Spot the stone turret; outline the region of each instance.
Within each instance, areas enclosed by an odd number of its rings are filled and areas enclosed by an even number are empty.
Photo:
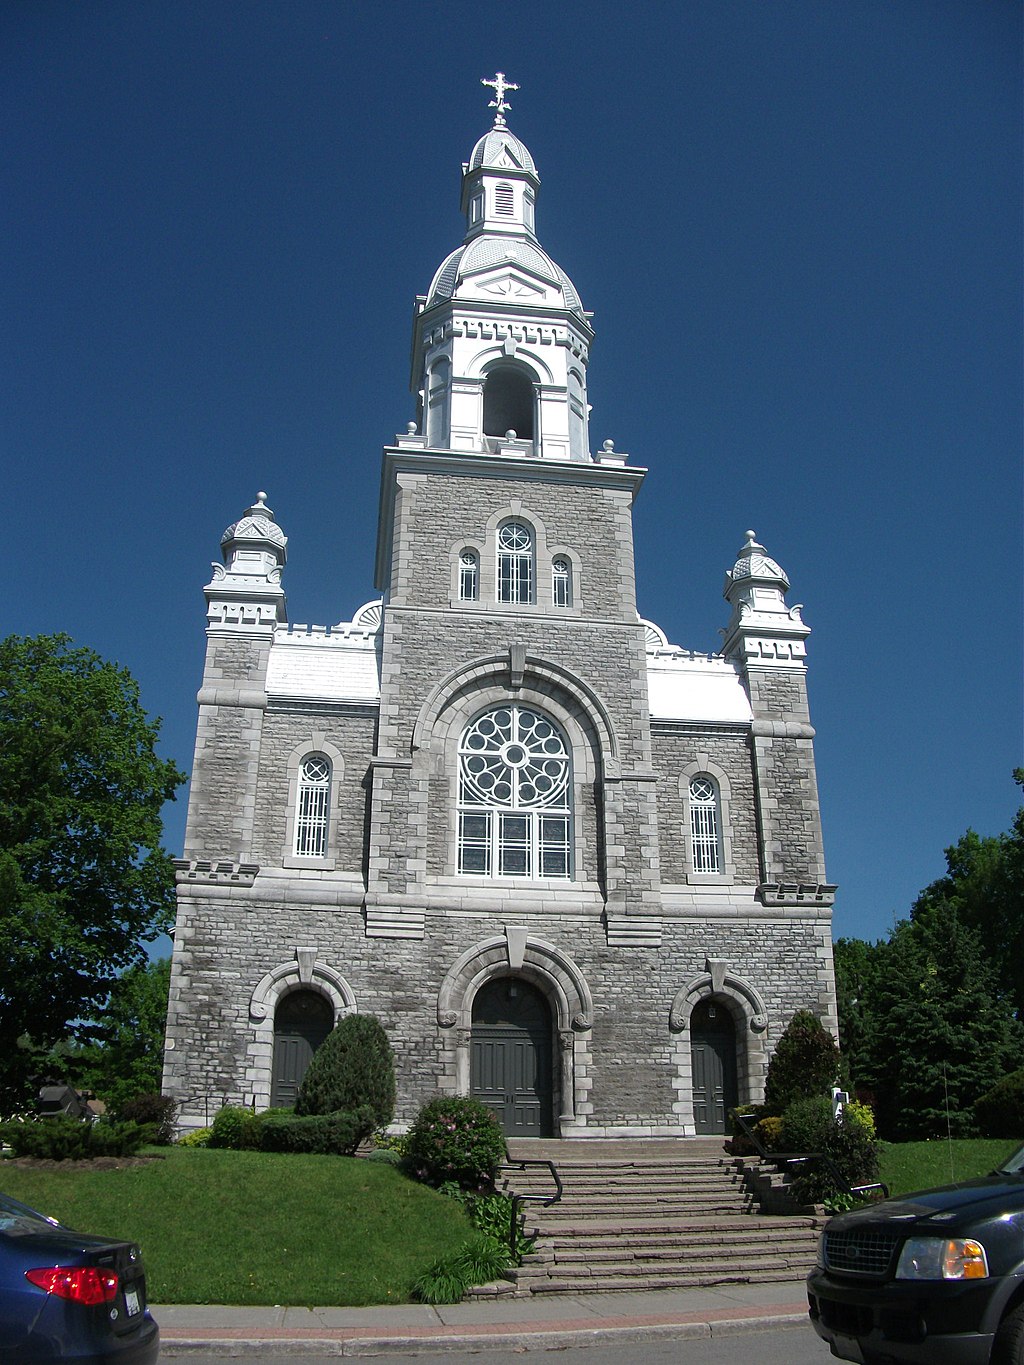
[[[221,629],[272,632],[274,626],[287,620],[286,601],[280,578],[286,561],[287,539],[266,502],[266,493],[261,491],[239,520],[226,529],[221,539],[222,564],[213,563],[213,577],[204,590],[207,602],[207,618],[210,626]]]
[[[805,641],[811,630],[801,620],[801,606],[786,607],[785,595],[790,586],[788,576],[757,541],[753,530],[747,530],[746,540],[732,569],[727,572],[723,594],[732,606],[732,613],[724,634],[723,653],[742,663],[770,662],[774,666],[801,666],[806,654]]]

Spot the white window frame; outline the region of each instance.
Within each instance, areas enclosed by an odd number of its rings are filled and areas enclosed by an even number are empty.
[[[707,753],[699,753],[695,760],[686,765],[680,774],[679,783],[683,807],[683,833],[685,852],[685,881],[692,884],[718,884],[735,881],[735,869],[733,865],[730,813],[731,790],[728,775]],[[706,801],[694,802],[694,786],[696,782],[710,783],[714,793],[714,805]]]
[[[480,594],[480,557],[478,552],[471,547],[465,547],[459,554],[459,568],[458,597],[461,602],[475,602],[479,600]]]
[[[531,706],[504,704],[488,708],[463,730],[458,751],[457,870],[460,876],[495,879],[567,881],[573,877],[574,826],[571,748],[563,731],[551,717]],[[543,781],[550,783],[546,793],[539,789]]]
[[[690,797],[689,801],[691,862],[695,873],[707,875],[722,875],[722,861],[720,802],[718,786],[711,774],[699,773],[690,778]]]
[[[524,521],[513,518],[499,525],[497,535],[496,578],[496,599],[502,605],[528,605],[535,602],[535,581],[536,537],[532,527]]]
[[[557,555],[552,561],[552,605],[557,608],[570,608],[573,604],[573,577],[571,560],[566,555]]]
[[[329,870],[335,868],[338,828],[337,810],[345,773],[343,753],[320,731],[307,732],[305,740],[294,748],[288,758],[288,797],[285,841],[281,856],[281,865],[287,868]],[[303,813],[304,764],[315,757],[319,757],[328,763],[330,768],[329,782],[321,785],[327,788],[325,810],[315,818],[326,818],[324,837],[312,846],[322,848],[321,852],[312,851],[306,836],[307,815]],[[299,852],[302,847],[311,851]]]
[[[299,766],[297,798],[294,827],[294,842],[293,853],[296,858],[321,860],[327,856],[330,818],[333,766],[328,756],[319,752],[306,754]]]

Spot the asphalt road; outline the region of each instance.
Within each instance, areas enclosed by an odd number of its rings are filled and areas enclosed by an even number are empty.
[[[444,1361],[445,1365],[527,1365],[532,1358],[540,1365],[550,1354],[552,1365],[822,1365],[831,1359],[827,1346],[815,1336],[809,1326],[691,1340],[672,1340],[605,1345],[556,1352],[489,1350],[477,1352],[431,1352],[415,1355],[365,1357],[378,1365],[409,1365],[409,1361]],[[301,1354],[269,1356],[263,1354],[231,1357],[233,1361],[249,1362],[253,1365],[335,1365],[348,1357]],[[201,1355],[190,1352],[186,1358],[191,1365],[224,1365],[224,1354]]]

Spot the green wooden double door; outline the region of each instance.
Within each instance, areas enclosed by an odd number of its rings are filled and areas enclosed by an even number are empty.
[[[521,978],[506,977],[490,982],[481,989],[474,1000],[471,1051],[471,1093],[496,1114],[507,1136],[546,1137],[553,1136],[553,1035],[550,1009],[540,990]]]

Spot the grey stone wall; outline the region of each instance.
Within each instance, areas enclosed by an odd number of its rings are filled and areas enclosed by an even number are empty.
[[[439,1027],[435,1014],[441,981],[463,951],[502,929],[494,915],[429,913],[423,941],[367,939],[358,910],[301,907],[292,902],[271,903],[240,891],[231,896],[209,891],[190,900],[189,931],[177,948],[181,961],[180,987],[187,995],[188,1015],[172,1022],[167,1074],[176,1093],[189,1097],[193,1122],[203,1118],[204,1095],[246,1103],[253,1084],[246,1071],[254,1031],[247,1007],[254,988],[266,973],[293,959],[297,941],[313,947],[351,985],[359,1011],[376,1014],[384,1023],[397,1056],[399,1122],[409,1122],[420,1105],[442,1090],[453,1088],[453,1029]],[[592,1128],[672,1129],[676,1123],[680,1037],[669,1028],[669,1013],[676,994],[704,970],[708,958],[725,959],[731,972],[756,984],[769,1010],[766,1039],[771,1048],[795,1010],[819,1002],[827,985],[820,952],[828,934],[828,922],[812,918],[739,914],[727,921],[703,922],[699,916],[667,922],[661,949],[610,950],[599,917],[539,914],[529,917],[529,933],[554,944],[575,961],[589,984],[594,1006],[592,1029],[585,1039],[591,1087],[577,1121]],[[752,1035],[740,1041],[755,1053],[755,1069],[762,1077],[768,1054]]]
[[[669,885],[684,883],[687,875],[685,852],[686,827],[680,772],[700,754],[706,754],[714,765],[725,773],[730,785],[729,822],[734,878],[739,884],[754,885],[759,881],[758,836],[755,810],[751,739],[749,733],[710,727],[657,723],[652,728],[654,766],[659,778],[657,792],[662,881]]]
[[[447,608],[451,593],[450,555],[453,547],[468,541],[483,541],[490,517],[516,500],[521,502],[525,519],[539,522],[549,553],[556,546],[574,552],[581,565],[575,594],[589,616],[627,618],[635,603],[630,506],[629,495],[596,487],[495,476],[482,459],[471,477],[442,473],[404,481],[397,518],[391,599],[398,604],[423,608]],[[547,568],[538,555],[538,571]]]
[[[208,644],[196,737],[185,842],[185,857],[249,859],[255,814],[257,774],[265,698],[264,690],[269,634],[230,636],[211,635]]]
[[[330,848],[337,867],[352,874],[365,875],[365,837],[369,795],[369,771],[375,742],[376,716],[368,710],[288,711],[271,709],[265,714],[261,740],[256,799],[256,819],[252,847],[253,861],[263,865],[279,865],[284,851],[292,852],[287,840],[289,816],[293,798],[289,776],[289,762],[297,750],[311,751],[319,746],[314,741],[314,733],[323,735],[326,743],[340,751],[344,762],[341,775],[335,766],[332,794]]]
[[[754,759],[764,852],[764,872],[767,881],[825,883],[826,877],[816,777],[805,680],[803,670],[750,669],[747,676],[754,716]]]

